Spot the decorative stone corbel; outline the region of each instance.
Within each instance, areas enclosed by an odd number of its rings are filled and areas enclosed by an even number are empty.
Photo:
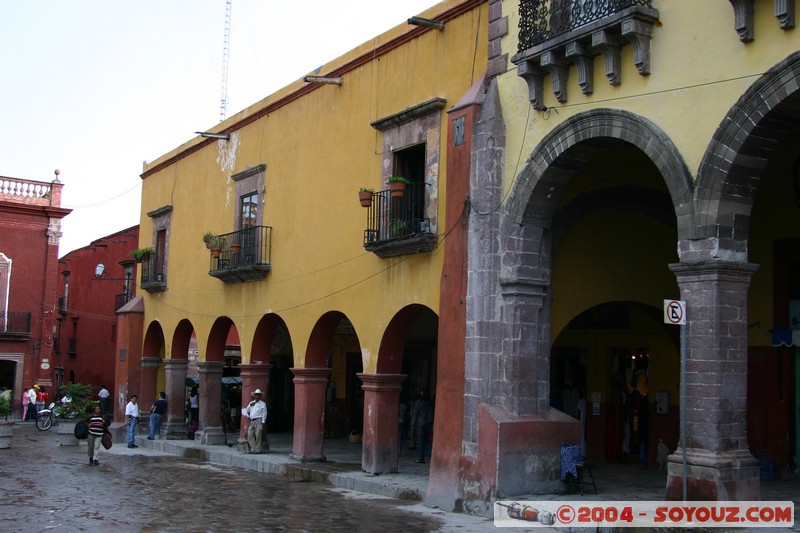
[[[621,27],[621,32],[622,36],[632,43],[634,48],[634,63],[639,71],[640,75],[650,75],[650,69],[652,25],[636,19],[627,19],[622,22]]]
[[[567,44],[565,51],[565,57],[577,66],[578,83],[581,89],[584,94],[591,94],[593,91],[593,57],[582,43],[575,41]]]
[[[532,58],[519,63],[517,67],[517,74],[527,82],[528,88],[528,97],[534,109],[541,111],[548,109],[542,102],[544,71]]]
[[[740,41],[747,42],[754,40],[754,0],[729,0],[734,8],[735,20],[735,28],[739,35]]]
[[[541,57],[541,67],[547,70],[551,76],[553,92],[557,100],[562,103],[567,101],[568,65],[561,51],[551,50],[543,53]]]
[[[605,74],[612,86],[620,85],[621,79],[621,48],[616,37],[612,33],[607,30],[601,30],[592,34],[592,47],[600,51],[603,56],[605,65]]]
[[[795,27],[795,0],[775,0],[774,9],[774,13],[779,22],[781,29],[789,29]]]

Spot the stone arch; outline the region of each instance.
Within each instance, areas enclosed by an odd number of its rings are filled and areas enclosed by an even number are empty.
[[[161,324],[157,321],[153,321],[148,326],[145,335],[143,346],[143,356],[148,357],[164,357],[165,338]]]
[[[313,329],[310,336],[306,353],[304,368],[327,368],[330,351],[331,341],[338,325],[345,315],[338,311],[329,311],[319,318]]]
[[[696,185],[695,198],[696,226],[693,237],[698,239],[713,237],[728,240],[742,255],[746,254],[746,243],[749,237],[750,215],[761,175],[768,163],[775,145],[786,137],[792,125],[800,123],[800,52],[795,52],[773,67],[754,83],[731,108],[716,130],[700,165]]]
[[[399,310],[389,323],[382,339],[379,350],[376,373],[400,374],[402,367],[405,340],[414,322],[421,313],[429,309],[425,306],[420,304],[411,304]]]
[[[255,330],[250,356],[250,363],[270,363],[271,350],[275,349],[276,342],[282,345],[286,343],[291,343],[289,338],[288,328],[282,318],[276,314],[266,314],[259,322]],[[287,338],[280,338],[284,336]]]
[[[596,153],[618,142],[628,143],[640,149],[654,164],[663,176],[674,206],[678,224],[679,235],[688,233],[691,228],[691,201],[693,189],[691,176],[677,148],[660,128],[645,118],[626,111],[610,109],[598,109],[576,115],[567,120],[544,138],[534,150],[526,165],[513,186],[507,206],[509,218],[518,223],[532,222],[539,227],[550,228],[561,194],[577,168],[581,167]]]
[[[194,331],[194,325],[187,319],[182,319],[178,324],[174,330],[170,358],[184,359],[188,359],[189,349],[192,335]]]
[[[224,361],[225,355],[225,347],[231,327],[235,327],[233,321],[227,317],[219,317],[214,323],[209,334],[205,356],[205,361],[216,361],[220,362]]]

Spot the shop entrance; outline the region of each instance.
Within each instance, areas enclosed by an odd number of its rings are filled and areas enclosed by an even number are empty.
[[[677,447],[679,435],[678,399],[680,375],[679,333],[663,325],[662,310],[632,302],[614,302],[595,307],[574,318],[556,340],[551,350],[551,405],[579,420],[581,425],[581,443],[587,460],[598,463],[623,463],[636,462],[651,466],[657,466],[659,441],[663,442],[671,453]]]

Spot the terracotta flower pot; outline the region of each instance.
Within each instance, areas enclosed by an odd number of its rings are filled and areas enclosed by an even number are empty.
[[[389,182],[388,185],[391,192],[390,193],[391,197],[402,197],[406,188],[406,184],[402,182]]]
[[[363,192],[359,192],[359,198],[361,206],[366,208],[371,207],[373,200],[373,193],[368,191]]]

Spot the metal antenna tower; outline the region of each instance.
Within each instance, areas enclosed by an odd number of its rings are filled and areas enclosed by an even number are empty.
[[[226,119],[227,103],[227,81],[229,61],[230,35],[232,0],[226,0],[224,37],[223,48],[221,87],[220,112],[220,122]]]

